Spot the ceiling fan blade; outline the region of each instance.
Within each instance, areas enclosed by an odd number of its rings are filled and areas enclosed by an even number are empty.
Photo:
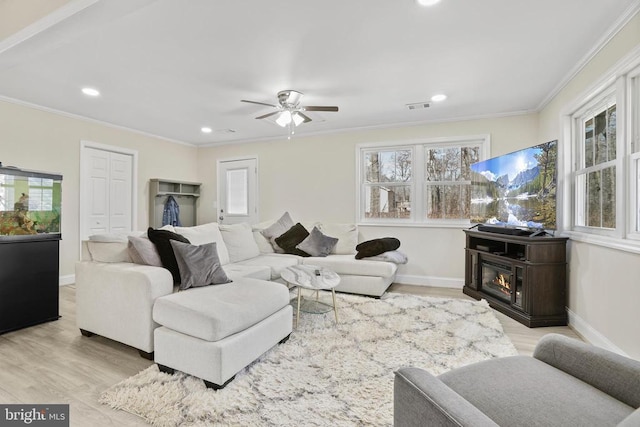
[[[301,112],[302,111],[297,111],[297,114],[301,116],[304,120],[303,123],[307,123],[311,121],[312,121],[312,119],[306,115]]]
[[[255,119],[263,119],[279,113],[281,111],[276,111],[260,116],[256,117]]]
[[[304,109],[306,111],[318,111],[331,112],[335,112],[339,111],[338,107],[336,106],[305,106]]]
[[[246,100],[241,100],[241,102],[250,103],[260,105],[268,106],[276,108],[278,107],[275,105],[261,102]]]

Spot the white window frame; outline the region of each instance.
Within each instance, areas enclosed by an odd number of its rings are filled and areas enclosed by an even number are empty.
[[[640,242],[640,64],[630,72],[627,77],[626,93],[628,106],[626,119],[627,127],[627,134],[629,158],[628,164],[629,178],[628,209],[627,238]]]
[[[564,108],[560,114],[563,131],[561,140],[564,159],[560,166],[559,174],[565,201],[562,207],[562,224],[563,234],[574,240],[634,253],[640,253],[640,169],[640,141],[638,136],[640,132],[640,45],[619,61],[605,74]],[[616,230],[607,230],[577,225],[576,219],[579,203],[583,203],[576,191],[575,172],[580,166],[582,148],[577,146],[576,132],[582,132],[576,125],[575,118],[585,113],[588,108],[602,102],[611,91],[615,94],[617,143],[616,150]]]
[[[425,190],[426,176],[424,166],[425,147],[432,148],[447,148],[471,146],[479,146],[479,161],[485,160],[489,157],[490,149],[490,134],[431,138],[415,140],[369,143],[357,144],[356,149],[356,212],[358,224],[367,225],[435,227],[448,227],[457,228],[468,227],[470,223],[469,219],[426,219]],[[372,151],[395,150],[412,149],[412,177],[411,182],[403,185],[410,185],[412,205],[410,218],[365,218],[365,188],[368,186],[365,181],[364,153]]]
[[[572,175],[574,200],[573,211],[573,229],[577,231],[609,236],[621,236],[622,224],[624,220],[618,207],[623,201],[623,170],[622,166],[623,146],[619,133],[617,131],[616,150],[616,159],[586,167],[584,158],[585,150],[583,137],[585,132],[584,125],[585,120],[616,104],[616,128],[619,129],[619,108],[617,94],[616,83],[607,88],[594,99],[590,101],[582,108],[573,114],[572,140],[574,159]],[[614,165],[616,169],[616,227],[612,229],[585,225],[584,210],[586,195],[586,187],[583,192],[577,191],[583,187],[577,183],[582,180],[586,181],[589,173],[606,169]]]

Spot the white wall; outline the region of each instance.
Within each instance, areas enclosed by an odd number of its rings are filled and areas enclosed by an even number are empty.
[[[0,101],[0,161],[6,166],[10,165],[28,169],[59,173],[63,174],[62,199],[62,240],[60,244],[60,276],[74,276],[75,262],[79,257],[79,173],[80,141],[84,140],[137,150],[139,155],[138,194],[138,229],[146,229],[148,225],[148,182],[150,178],[162,178],[193,181],[197,181],[196,168],[197,149],[191,146],[181,145],[131,132],[10,103]]]
[[[640,360],[640,255],[574,241],[569,244],[570,271],[569,278],[569,307],[572,323],[577,330],[592,342],[620,351]],[[636,15],[539,114],[540,120],[539,134],[541,140],[561,139],[561,144],[570,143],[562,140],[560,115],[564,107],[573,102],[577,96],[594,84],[617,62],[640,44],[640,15]]]
[[[199,222],[215,221],[216,179],[216,160],[256,155],[259,160],[259,208],[261,220],[277,219],[284,211],[290,211],[294,220],[316,220],[328,222],[354,222],[356,218],[356,197],[355,156],[357,144],[366,142],[393,141],[450,136],[491,134],[492,154],[500,154],[538,143],[536,114],[500,118],[436,124],[391,129],[350,132],[305,138],[296,135],[291,139],[212,147],[199,149],[198,160],[199,178],[203,183],[199,212]],[[404,283],[441,284],[462,286],[464,271],[464,234],[461,229],[412,227],[381,227],[361,226],[360,241],[385,236],[397,236],[402,242],[401,249],[408,255],[410,262],[400,268],[399,274]]]

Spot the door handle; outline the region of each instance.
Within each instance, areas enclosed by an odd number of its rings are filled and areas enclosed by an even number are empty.
[[[219,220],[222,221],[224,220],[224,217],[223,216],[219,216]]]

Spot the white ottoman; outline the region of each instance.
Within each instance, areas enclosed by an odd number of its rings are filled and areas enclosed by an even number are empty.
[[[191,289],[158,298],[153,306],[153,319],[162,326],[154,331],[155,351],[155,360],[161,371],[172,373],[178,370],[203,379],[208,388],[222,388],[232,380],[237,373],[279,342],[286,341],[292,330],[292,308],[289,303],[289,291],[284,284],[248,278],[240,278],[231,283]]]

